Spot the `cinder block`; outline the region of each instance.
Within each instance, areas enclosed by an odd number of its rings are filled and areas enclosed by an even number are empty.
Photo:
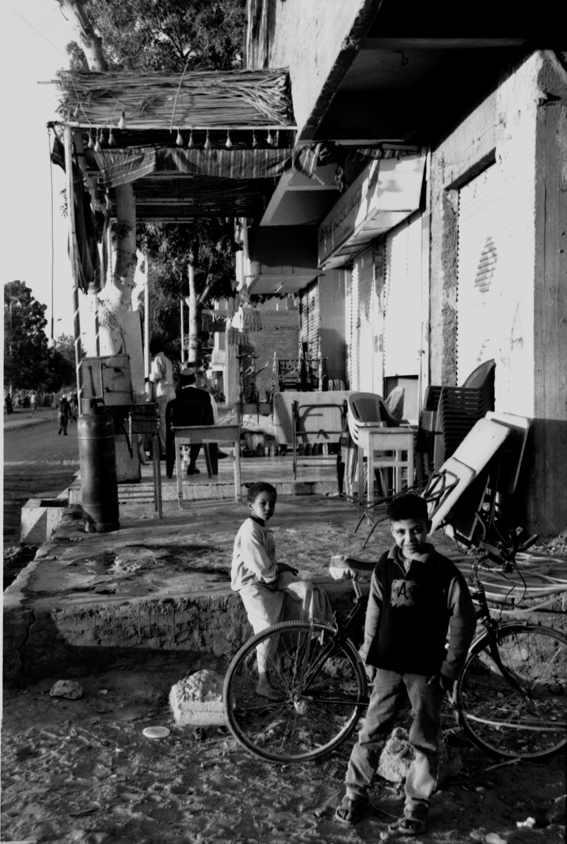
[[[21,510],[21,530],[20,541],[31,545],[42,544],[48,540],[61,522],[67,507],[67,499],[44,500],[40,499],[29,499]]]

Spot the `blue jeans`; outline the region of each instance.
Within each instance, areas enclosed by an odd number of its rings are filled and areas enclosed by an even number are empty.
[[[384,744],[394,726],[398,715],[409,697],[414,716],[408,739],[415,753],[405,782],[406,810],[424,812],[428,810],[431,795],[437,784],[439,753],[441,734],[440,715],[443,693],[437,681],[427,684],[427,676],[377,669],[367,714],[359,733],[357,744],[353,747],[346,775],[346,792],[349,797],[366,797],[373,780]]]

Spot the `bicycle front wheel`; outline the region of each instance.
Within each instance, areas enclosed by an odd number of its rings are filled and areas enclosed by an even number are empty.
[[[354,730],[368,700],[366,676],[361,660],[350,640],[338,641],[337,631],[329,624],[290,621],[277,624],[257,634],[242,646],[229,666],[224,685],[224,701],[229,727],[235,738],[252,754],[266,760],[278,762],[296,762],[316,759],[325,755],[342,744]],[[272,701],[258,692],[257,649],[263,649],[263,659],[268,668],[269,681],[277,699]]]
[[[457,714],[463,731],[477,747],[497,758],[547,758],[559,752],[566,745],[567,683],[567,636],[553,629],[527,624],[512,624],[499,628],[497,650],[502,668],[498,663],[497,654],[491,650],[491,637],[486,633],[473,647],[457,684]]]

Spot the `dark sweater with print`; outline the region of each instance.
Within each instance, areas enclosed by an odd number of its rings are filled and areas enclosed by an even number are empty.
[[[365,640],[360,653],[369,665],[402,673],[411,673],[430,676],[440,672],[454,679],[461,669],[474,634],[476,622],[474,606],[465,580],[454,564],[429,545],[426,553],[412,561],[406,572],[400,550],[396,546],[382,556],[373,572],[365,628]]]

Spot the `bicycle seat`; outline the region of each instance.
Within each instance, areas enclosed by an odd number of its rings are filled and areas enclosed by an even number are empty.
[[[336,580],[340,580],[350,576],[363,573],[371,573],[374,569],[378,561],[372,561],[364,560],[353,555],[335,555],[331,557],[329,569],[332,577]]]

